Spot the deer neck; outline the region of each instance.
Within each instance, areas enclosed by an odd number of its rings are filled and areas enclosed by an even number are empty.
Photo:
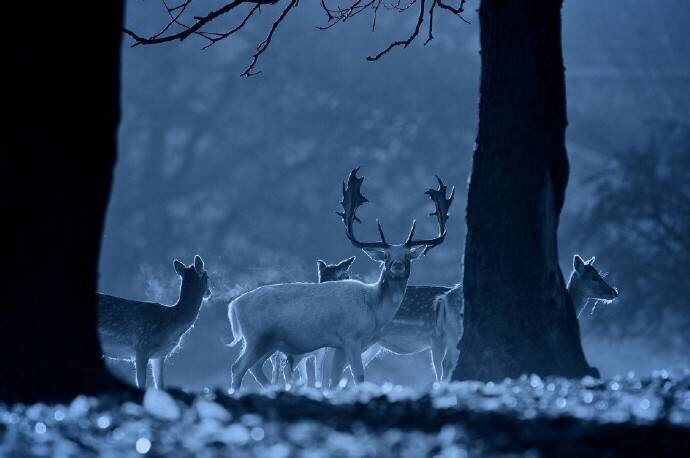
[[[581,286],[580,282],[574,270],[569,279],[566,289],[577,312],[579,312],[586,304],[589,298],[588,295]]]
[[[180,289],[180,295],[178,300],[172,310],[178,324],[183,327],[188,327],[195,321],[201,307],[203,296],[203,290],[200,292],[198,287],[190,286],[183,284]]]
[[[377,302],[374,308],[374,312],[376,316],[377,328],[382,327],[393,319],[401,304],[405,293],[409,277],[393,278],[387,275],[385,269],[382,269],[380,276],[375,285],[377,292]]]

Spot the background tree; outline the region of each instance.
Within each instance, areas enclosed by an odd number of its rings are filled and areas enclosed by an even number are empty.
[[[557,231],[569,173],[569,167],[565,144],[566,114],[564,70],[561,46],[561,1],[504,2],[497,0],[483,0],[480,7],[482,65],[478,132],[467,204],[467,231],[464,261],[465,325],[460,362],[453,376],[457,379],[498,380],[526,373],[577,377],[598,372],[588,366],[581,347],[578,322],[558,262]]]

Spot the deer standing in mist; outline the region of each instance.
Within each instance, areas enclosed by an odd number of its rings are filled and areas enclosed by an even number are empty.
[[[408,286],[402,303],[393,320],[382,329],[376,341],[363,355],[363,363],[365,367],[383,351],[399,355],[410,355],[429,350],[436,381],[448,380],[457,362],[460,353],[457,347],[463,333],[463,292],[461,284],[453,288],[437,286]]]
[[[404,299],[393,320],[383,328],[375,344],[364,353],[363,358],[365,368],[382,350],[398,355],[407,355],[430,350],[437,382],[449,379],[461,353],[457,347],[463,333],[463,295],[462,284],[453,288],[422,286],[408,286]],[[618,291],[607,283],[597,269],[593,267],[594,257],[584,262],[579,255],[574,255],[573,268],[567,287],[568,292],[579,316],[590,299],[601,301],[611,301],[618,297]]]
[[[325,347],[335,348],[331,378],[340,377],[346,363],[350,364],[356,383],[365,380],[361,353],[372,344],[383,327],[392,320],[402,301],[410,272],[411,262],[445,240],[449,201],[441,191],[430,189],[427,193],[435,203],[439,230],[438,236],[424,240],[414,240],[416,223],[414,221],[406,241],[398,246],[387,243],[380,223],[378,229],[381,240],[374,242],[361,242],[355,237],[352,225],[357,220],[356,209],[368,200],[359,191],[364,178],[357,177],[357,168],[349,174],[347,186],[343,182],[343,212],[339,213],[345,224],[346,236],[355,247],[361,249],[373,260],[382,264],[380,276],[376,282],[369,284],[354,280],[347,280],[317,283],[293,283],[262,286],[238,297],[230,303],[228,312],[234,338],[232,345],[243,342],[241,354],[232,366],[232,390],[238,391],[245,373],[250,369],[256,378],[265,360],[277,350],[287,354],[303,354]]]
[[[136,382],[139,388],[145,388],[148,363],[151,363],[155,388],[163,388],[163,367],[165,359],[180,345],[183,337],[193,326],[198,316],[203,300],[209,297],[211,292],[208,286],[208,276],[202,259],[196,254],[193,265],[187,266],[176,259],[173,264],[176,272],[181,278],[181,283],[178,301],[173,305],[164,305],[159,303],[130,300],[98,293],[98,316],[100,341],[105,357],[135,362]]]
[[[276,384],[281,374],[284,383],[293,383],[293,378],[294,368],[297,367],[300,372],[300,378],[304,384],[318,387],[322,387],[322,374],[324,357],[327,349],[322,348],[305,355],[291,355],[281,358],[281,353],[277,352],[272,355],[270,359],[272,366],[272,374],[271,383]],[[318,277],[317,278],[318,283],[345,280],[350,279],[349,270],[356,257],[352,256],[335,264],[328,264],[322,260],[317,260]],[[308,378],[309,369],[306,365],[311,362],[313,366],[314,379],[311,384]]]
[[[601,274],[593,265],[595,256],[585,262],[579,255],[575,254],[573,260],[573,270],[571,274],[566,288],[569,295],[576,310],[579,308],[578,317],[585,309],[589,299],[608,302],[612,301],[618,297],[618,292],[616,288],[610,286],[604,279]]]

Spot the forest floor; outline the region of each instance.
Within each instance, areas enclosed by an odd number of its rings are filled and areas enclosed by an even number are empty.
[[[575,457],[690,456],[690,374],[671,378],[664,370],[643,381],[630,376],[605,381],[586,378],[579,381],[531,376],[496,384],[472,382],[435,385],[431,391],[421,392],[390,384],[378,385],[365,383],[355,388],[324,392],[309,388],[290,391],[270,390],[238,397],[210,391],[194,394],[177,391],[148,390],[141,399],[106,396],[96,398],[80,396],[67,405],[0,405],[0,456],[49,456],[53,457],[84,456],[259,457],[276,458],[299,457],[338,457],[401,456],[405,457],[542,456]]]

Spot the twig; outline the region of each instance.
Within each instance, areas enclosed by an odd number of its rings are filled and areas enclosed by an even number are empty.
[[[299,0],[290,0],[289,4],[285,8],[273,24],[266,38],[257,46],[257,50],[253,55],[250,63],[241,75],[247,77],[262,73],[259,71],[254,71],[255,66],[259,58],[265,51],[271,43],[275,31],[290,11],[293,8],[297,5]]]
[[[424,18],[424,12],[425,0],[419,0],[420,4],[419,13],[416,26],[414,30],[410,36],[405,40],[401,40],[392,42],[388,47],[381,51],[377,54],[373,56],[368,56],[367,59],[369,61],[375,61],[379,59],[390,51],[397,46],[401,46],[406,49],[414,40],[418,36],[420,28],[423,22]]]

